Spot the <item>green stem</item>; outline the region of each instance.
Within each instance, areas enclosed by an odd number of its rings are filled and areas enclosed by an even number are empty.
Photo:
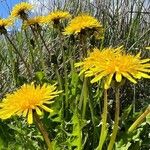
[[[88,99],[88,83],[87,85],[88,79],[86,78],[84,78],[83,89],[83,106],[82,117],[85,118],[86,110]]]
[[[59,68],[57,64],[55,64],[54,67],[57,79],[60,91],[61,90],[63,90],[62,79],[60,74],[59,73]]]
[[[44,72],[46,73],[46,70],[44,58],[42,49],[42,45],[41,47],[40,45],[37,34],[36,33],[36,32],[32,26],[30,26],[30,28],[32,32],[37,45],[39,52],[40,56],[39,61],[40,59],[41,66]]]
[[[47,51],[49,55],[50,58],[51,56],[51,54],[49,49],[41,33],[38,29],[37,31],[38,32],[40,39],[41,37],[41,40],[43,43],[45,47],[45,48]]]
[[[68,110],[69,104],[69,97],[68,92],[69,94],[68,79],[67,64],[66,63],[67,57],[67,53],[65,51],[64,47],[63,47],[65,44],[64,38],[62,34],[60,24],[58,24],[58,29],[57,27],[58,31],[58,32],[61,43],[60,47],[62,51],[63,65],[64,77],[64,81],[65,95],[65,106]],[[66,113],[66,118],[68,115],[68,113]]]
[[[106,106],[108,106],[107,91],[108,90],[104,90],[104,104],[102,118],[102,126],[100,135],[99,144],[97,150],[102,150],[103,145],[105,141],[107,134],[107,117],[108,107]]]
[[[3,54],[0,54],[0,58],[3,60],[6,65],[10,70],[10,74],[12,75],[12,79],[15,85],[16,85],[17,81],[15,71],[14,72],[15,68],[15,60],[14,62],[15,58],[12,52],[12,49],[7,46],[8,52],[8,56],[9,60],[8,62],[4,56],[3,58]],[[5,37],[4,37],[6,44],[7,45],[8,45]]]
[[[88,95],[89,97],[88,90],[88,79],[84,77],[83,78],[83,83],[82,92],[84,93],[81,93],[81,98],[83,98],[83,109],[82,114],[83,120],[85,118],[87,105],[88,101]],[[83,59],[87,57],[87,48],[85,42],[86,44],[86,39],[85,35],[83,35],[81,34],[79,38],[80,40],[80,48],[82,52],[82,58],[80,59]]]
[[[48,132],[46,131],[44,126],[42,122],[39,118],[37,114],[36,113],[35,111],[33,114],[33,115],[35,123],[37,127],[41,133],[45,141],[48,148],[48,150],[52,150],[53,149],[51,143],[50,138],[49,140]]]
[[[145,110],[143,114],[142,112],[142,116],[141,114],[136,121],[132,124],[128,130],[128,133],[132,132],[135,128],[141,124],[146,117],[150,112],[150,106],[148,106],[146,110]]]
[[[9,42],[12,46],[16,54],[18,54],[18,55],[24,64],[26,68],[30,78],[31,76],[32,78],[32,74],[30,69],[27,63],[24,59],[23,57],[16,47],[7,34],[5,34],[5,36]]]
[[[62,49],[63,61],[64,73],[65,87],[65,96],[66,104],[66,108],[68,108],[69,104],[69,100],[68,97],[69,99],[68,94],[69,93],[68,90],[69,90],[68,87],[68,78],[67,71],[66,60],[66,56],[64,50],[65,49]]]
[[[115,109],[115,120],[113,129],[111,137],[107,150],[112,150],[115,142],[116,136],[118,131],[119,117],[120,109],[120,105],[119,90],[119,86],[116,86],[115,93],[116,104]]]
[[[24,31],[27,43],[30,54],[30,55],[29,59],[30,63],[34,65],[34,68],[37,68],[35,66],[35,62],[33,48],[31,46],[30,39],[26,30],[25,28]]]
[[[135,112],[135,106],[136,94],[136,88],[134,84],[133,89],[133,103],[132,101],[133,107],[133,115]]]

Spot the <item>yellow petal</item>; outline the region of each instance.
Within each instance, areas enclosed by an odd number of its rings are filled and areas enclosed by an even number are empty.
[[[32,109],[29,109],[27,121],[30,125],[31,124],[33,123],[33,114]]]
[[[145,63],[150,61],[150,59],[146,58],[148,59],[144,59],[139,62],[144,63]]]
[[[53,110],[49,108],[44,105],[40,106],[42,108],[46,111],[49,112],[53,112]]]
[[[122,72],[122,75],[126,78],[132,82],[136,84],[137,83],[135,79],[130,75],[128,73]]]
[[[109,88],[112,80],[112,78],[114,74],[113,73],[108,76],[104,85],[104,88],[107,89]]]
[[[138,73],[131,73],[131,74],[134,78],[141,79],[141,75]]]
[[[91,84],[92,83],[96,82],[102,79],[107,73],[105,72],[103,72],[101,73],[91,80]]]
[[[141,68],[137,69],[139,71],[146,72],[150,72],[150,69],[139,69]]]
[[[83,62],[78,62],[77,64],[76,62],[74,66],[77,67],[84,65],[83,64]]]
[[[141,54],[141,50],[135,57],[139,58]]]
[[[44,104],[51,104],[55,102],[53,101],[48,101],[44,102]]]
[[[122,78],[122,77],[121,73],[119,73],[117,72],[115,77],[117,82],[121,82]]]
[[[0,113],[0,118],[3,119],[7,119],[11,117],[12,113]]]
[[[145,73],[139,72],[139,75],[144,78],[150,78],[150,75],[149,75]]]
[[[36,108],[36,112],[40,117],[42,115],[42,111],[37,107]]]
[[[22,110],[19,111],[18,112],[17,110],[16,115],[21,116],[22,114]]]
[[[4,107],[4,104],[2,102],[0,105],[0,108]]]
[[[15,111],[4,110],[6,109],[0,111],[0,118],[3,119],[7,119],[11,117],[16,111],[14,110]]]
[[[22,114],[23,117],[26,117],[28,112],[28,109],[25,109]]]
[[[80,71],[79,76],[80,76],[87,70],[85,69],[84,69]]]
[[[86,71],[85,73],[85,77],[89,77],[94,75],[93,71],[89,70],[91,71]]]

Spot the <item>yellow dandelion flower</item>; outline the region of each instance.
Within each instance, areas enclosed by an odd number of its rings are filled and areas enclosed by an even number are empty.
[[[46,18],[45,22],[50,23],[48,22],[53,22],[54,24],[57,23],[55,24],[59,23],[59,21],[63,19],[67,19],[71,17],[72,16],[68,13],[70,12],[64,11],[59,10],[57,11],[51,12]]]
[[[25,19],[26,21],[27,17],[27,12],[32,9],[33,6],[27,2],[22,2],[20,3],[15,5],[12,10],[11,15],[13,17],[18,17],[22,19]]]
[[[66,27],[64,31],[64,35],[76,35],[83,32],[84,33],[86,31],[92,31],[94,35],[96,32],[96,36],[97,38],[101,38],[103,37],[103,33],[104,31],[100,22],[95,18],[91,16],[85,14],[81,14],[83,15],[78,16],[71,20],[71,21],[67,27]]]
[[[25,26],[36,25],[41,24],[45,22],[45,16],[37,16],[33,18],[31,18],[25,21]]]
[[[10,18],[6,19],[0,19],[0,33],[2,34],[7,32],[6,29],[6,27],[8,27],[12,25],[13,24],[13,20]]]
[[[35,86],[34,82],[30,84],[25,84],[22,86],[17,90],[10,94],[7,94],[6,96],[0,104],[0,117],[1,119],[5,119],[9,118],[14,115],[18,115],[19,116],[21,115],[28,118],[27,119],[28,123],[31,124],[33,123],[33,112],[35,111],[38,115],[42,115],[42,113],[41,109],[42,109],[48,112],[50,112],[54,111],[47,106],[45,105],[50,104],[54,101],[51,100],[56,97],[62,91],[57,91],[55,85],[49,85],[45,84],[42,86]]]
[[[3,28],[11,26],[13,24],[13,20],[9,18],[7,19],[0,19],[0,28]]]
[[[150,72],[150,62],[149,64],[150,59],[141,59],[140,57],[140,53],[139,53],[135,56],[128,54],[124,54],[122,48],[123,47],[121,47],[116,49],[112,48],[107,48],[101,51],[97,50],[99,49],[94,49],[94,51],[90,54],[91,55],[82,62],[76,63],[75,67],[76,66],[77,67],[81,66],[82,69],[81,70],[80,74],[85,73],[85,77],[88,77],[93,76],[95,77],[91,80],[91,84],[92,83],[96,82],[104,78],[105,81],[104,88],[107,89],[109,88],[111,83],[113,79],[117,82],[121,82],[124,76],[124,78],[126,78],[133,83],[137,83],[136,79],[146,78],[150,78],[150,75],[146,74]]]

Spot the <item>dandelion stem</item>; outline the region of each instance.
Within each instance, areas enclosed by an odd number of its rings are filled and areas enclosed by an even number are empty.
[[[116,136],[118,131],[119,117],[120,109],[120,105],[119,90],[120,90],[119,86],[116,85],[115,90],[115,97],[116,101],[115,112],[115,120],[113,129],[109,144],[107,150],[112,150],[115,142]]]
[[[107,90],[104,90],[104,104],[102,118],[102,126],[100,135],[99,144],[97,150],[101,150],[105,141],[107,134],[107,114],[108,110],[107,105],[108,105],[107,94]]]
[[[51,55],[50,54],[50,50],[48,48],[48,46],[47,46],[45,41],[42,35],[41,36],[41,32],[38,30],[36,31],[38,32],[40,39],[41,37],[41,40],[43,43],[50,57]]]
[[[51,142],[49,138],[48,133],[45,129],[45,128],[42,122],[39,118],[37,114],[36,113],[35,111],[33,114],[35,123],[37,127],[41,133],[47,145],[48,149],[48,150],[52,150],[52,147]]]
[[[29,51],[30,51],[30,59],[29,59],[31,64],[33,64],[34,65],[34,69],[35,67],[35,62],[33,48],[31,46],[30,39],[29,41],[30,37],[29,39],[28,34],[25,28],[24,31],[27,43]]]
[[[143,111],[145,112],[141,114],[143,115],[140,115],[136,121],[132,124],[128,130],[128,133],[132,132],[135,128],[141,124],[145,118],[150,112],[150,104],[145,111]]]
[[[83,77],[83,85],[81,95],[81,97],[83,101],[83,109],[82,114],[83,120],[85,118],[87,106],[88,100],[88,95],[89,97],[88,90],[88,83],[89,83],[87,78]],[[79,38],[80,40],[80,46],[82,53],[82,57],[84,57],[80,59],[83,59],[87,57],[87,48],[85,42],[86,44],[86,39],[85,35],[83,35],[81,34]]]
[[[68,89],[69,91],[68,86],[68,80],[67,65],[66,63],[67,55],[65,52],[65,50],[63,46],[64,42],[61,30],[60,25],[59,23],[58,28],[58,32],[61,43],[60,47],[61,45],[62,54],[63,64],[64,76],[64,80],[65,86],[64,84],[65,92],[65,106],[68,110],[69,104],[69,100],[68,97],[69,99],[68,92],[69,94]],[[68,115],[68,113],[66,113],[66,118]]]
[[[88,82],[87,78],[84,78],[83,87],[83,110],[82,114],[83,118],[85,118],[86,110],[88,97]]]
[[[43,71],[46,73],[45,63],[42,50],[42,47],[40,47],[40,43],[39,43],[37,35],[33,27],[31,25],[30,27],[32,32],[35,40],[38,47],[38,49],[40,53],[40,60]]]
[[[23,57],[16,47],[7,34],[5,34],[5,36],[9,42],[13,47],[15,51],[16,55],[17,53],[18,55],[24,64],[30,77],[32,77],[32,74],[30,69],[27,63],[24,59]]]

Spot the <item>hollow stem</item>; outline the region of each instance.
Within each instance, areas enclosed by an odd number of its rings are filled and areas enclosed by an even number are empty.
[[[36,113],[36,112],[33,113],[34,121],[37,127],[41,133],[43,137],[48,148],[48,150],[52,150],[53,149],[51,143],[51,142],[48,135],[47,131],[46,131],[44,126],[42,122],[39,118],[39,117]]]
[[[107,117],[108,107],[107,109],[108,103],[107,94],[107,90],[104,90],[104,104],[103,108],[102,121],[102,126],[100,135],[99,144],[97,150],[102,150],[103,145],[105,141],[107,134]]]
[[[116,136],[118,131],[119,117],[120,109],[120,105],[119,90],[119,86],[116,86],[115,89],[115,101],[116,99],[115,103],[116,101],[115,112],[115,118],[114,125],[112,133],[109,144],[107,150],[112,150],[115,142]]]
[[[128,133],[132,132],[135,128],[136,130],[136,127],[140,125],[146,117],[150,112],[150,104],[145,111],[143,111],[145,112],[141,114],[143,115],[140,115],[136,121],[132,124],[128,130]]]

